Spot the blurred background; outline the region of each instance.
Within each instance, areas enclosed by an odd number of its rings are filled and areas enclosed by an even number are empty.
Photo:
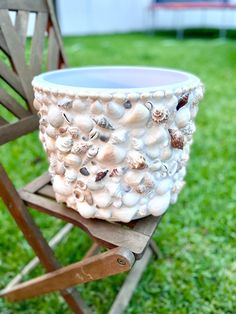
[[[175,68],[193,73],[200,77],[206,88],[205,97],[201,103],[196,123],[197,127],[192,148],[186,179],[186,186],[181,193],[177,203],[170,207],[154,236],[162,255],[158,261],[152,260],[145,272],[126,312],[136,314],[204,314],[236,314],[236,184],[236,119],[235,115],[236,101],[236,1],[185,1],[179,5],[176,1],[122,0],[56,0],[55,4],[58,18],[64,38],[65,50],[70,66],[107,65],[142,65]],[[48,164],[37,134],[35,133],[19,139],[0,148],[1,160],[18,188],[22,186],[48,169]],[[0,289],[34,256],[32,252],[1,201],[0,202],[1,239],[0,260]],[[126,275],[120,275],[77,287],[82,296],[92,307],[94,313],[106,314]],[[58,294],[54,293],[46,296],[14,304],[0,300],[0,313],[50,313],[70,313]],[[63,265],[79,260],[90,245],[91,241],[79,228],[73,230],[56,249],[56,255]],[[32,211],[34,217],[43,230],[46,238],[51,238],[63,226],[61,222]],[[30,54],[30,44],[34,21],[32,14],[26,53]],[[44,272],[40,266],[24,279],[31,278]]]

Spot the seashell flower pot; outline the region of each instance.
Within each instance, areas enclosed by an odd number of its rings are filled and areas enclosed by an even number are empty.
[[[49,169],[57,202],[65,202],[68,207],[77,211],[86,218],[97,218],[112,221],[121,221],[126,222],[150,215],[158,216],[163,214],[171,204],[176,202],[179,193],[184,185],[184,179],[192,141],[192,136],[195,130],[194,120],[198,109],[198,104],[203,96],[203,86],[198,78],[188,73],[166,69],[138,67],[93,67],[61,70],[42,74],[34,78],[33,83],[35,95],[34,105],[40,116],[40,138],[49,160]]]

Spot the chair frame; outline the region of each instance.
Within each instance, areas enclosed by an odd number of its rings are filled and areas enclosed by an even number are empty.
[[[158,249],[151,238],[161,218],[150,216],[127,224],[123,223],[111,223],[96,219],[85,219],[77,212],[69,209],[64,205],[56,203],[48,172],[42,175],[18,191],[0,163],[0,195],[13,218],[29,243],[47,273],[22,283],[18,281],[11,282],[6,288],[1,291],[0,297],[4,297],[11,301],[18,301],[55,291],[59,291],[71,310],[75,313],[91,313],[91,311],[82,300],[74,286],[83,283],[103,278],[123,272],[130,271],[109,313],[123,313],[131,298],[134,290],[152,254],[158,255]],[[33,76],[41,72],[45,34],[46,30],[48,35],[48,69],[56,69],[66,66],[66,61],[59,29],[51,0],[27,0],[21,1],[5,0],[0,3],[0,48],[9,59],[10,67],[0,60],[0,77],[24,99],[29,109],[24,109],[15,99],[0,87],[0,100],[3,106],[15,115],[19,120],[13,123],[8,123],[4,118],[0,116],[0,144],[4,144],[23,135],[27,134],[38,129],[38,118],[33,107],[33,93],[31,82]],[[29,207],[64,221],[82,229],[93,239],[94,243],[81,261],[62,267],[55,257],[52,249],[44,237],[28,211]],[[32,40],[32,44],[30,65],[26,64],[24,54],[28,20],[30,11],[36,13],[36,25]],[[15,28],[12,23],[8,11],[16,11]],[[104,253],[99,252],[99,246],[108,249]]]

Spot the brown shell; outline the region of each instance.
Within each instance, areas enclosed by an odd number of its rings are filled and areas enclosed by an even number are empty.
[[[107,175],[108,171],[108,170],[104,171],[101,171],[96,174],[95,182],[97,182],[101,180]]]
[[[189,96],[189,94],[185,94],[181,96],[178,101],[177,108],[176,106],[177,111],[181,108],[187,104]]]
[[[100,117],[102,118],[94,119],[94,120],[97,125],[102,128],[113,130],[114,130],[113,126],[111,124],[105,117]]]
[[[164,108],[159,108],[161,109],[154,109],[153,113],[152,114],[152,118],[154,122],[159,123],[163,123],[167,121],[169,117],[169,113],[168,109]]]
[[[182,149],[183,149],[184,145],[184,137],[182,133],[179,130],[175,129],[171,129],[167,130],[169,131],[171,138],[171,144],[173,148]]]

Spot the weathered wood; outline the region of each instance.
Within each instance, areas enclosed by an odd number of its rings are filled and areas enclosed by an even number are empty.
[[[111,310],[110,308],[109,314],[123,314],[131,299],[131,298],[140,279],[147,266],[152,254],[151,250],[148,247],[142,259],[136,262],[131,270],[127,276],[127,277],[124,283],[118,293],[115,300],[112,305]]]
[[[44,44],[45,38],[45,33],[47,25],[48,19],[48,14],[46,13],[38,13],[36,17],[34,31],[32,39],[31,54],[31,58],[30,62],[33,74],[36,75],[40,73],[42,69],[43,53]]]
[[[127,271],[131,268],[134,262],[134,256],[129,250],[122,248],[115,248],[104,253],[84,259],[84,260],[51,272],[13,287],[11,291],[7,292],[7,291],[1,293],[1,296],[5,296],[8,300],[13,301],[23,300],[24,299],[33,297],[37,295],[41,295],[58,290],[68,288],[80,284],[96,280]]]
[[[162,254],[159,248],[153,239],[152,238],[149,244],[149,246],[156,258],[161,258],[162,256]]]
[[[30,116],[22,119],[14,123],[1,126],[0,129],[0,145],[4,144],[21,136],[36,130],[38,127],[38,119],[37,115],[32,115]]]
[[[32,115],[29,111],[25,110],[16,100],[3,89],[0,86],[0,103],[18,118],[23,118]]]
[[[156,228],[160,221],[162,217],[162,216],[155,217],[151,215],[149,216],[138,220],[134,227],[134,231],[135,230],[150,237],[152,236],[155,231]]]
[[[19,283],[23,280],[23,277],[30,273],[32,270],[36,268],[39,263],[40,262],[38,257],[36,255],[30,262],[24,266],[18,274],[9,282],[5,288],[5,290],[9,291],[12,287]],[[66,224],[65,226],[60,229],[58,233],[57,233],[50,239],[49,243],[48,243],[51,248],[55,248],[65,237],[71,230],[73,227],[74,226],[70,224]]]
[[[1,164],[0,165],[0,195],[8,208],[11,214],[27,240],[40,260],[42,264],[47,271],[52,271],[59,268],[60,266],[53,253],[50,247],[32,218],[28,212],[23,202],[19,196],[13,185]],[[76,310],[81,313],[80,308],[85,306],[81,301],[79,294],[73,289],[70,291],[61,291],[62,295],[70,307],[76,311]]]
[[[33,106],[33,92],[31,84],[33,77],[31,70],[25,61],[24,47],[19,38],[14,28],[7,10],[0,10],[0,26],[2,30],[6,43],[11,55],[11,59],[13,63],[19,77],[20,81],[29,105],[32,111],[32,112],[36,112]],[[8,36],[10,32],[11,36]]]
[[[29,12],[27,11],[18,10],[16,14],[15,27],[16,32],[17,32],[21,42],[22,42],[23,46],[25,46],[25,43],[27,35],[28,24],[29,16]]]
[[[5,81],[16,91],[25,99],[26,99],[25,93],[21,85],[21,83],[17,74],[12,71],[1,59],[0,61],[0,77]]]
[[[0,9],[4,9],[16,11],[21,10],[29,11],[30,12],[47,12],[48,10],[47,6],[44,0],[39,0],[35,1],[29,0],[22,0],[18,1],[14,0],[1,0],[0,3]]]
[[[4,118],[0,116],[0,126],[7,124],[8,124],[8,121],[4,119]]]
[[[38,195],[39,193],[39,195],[48,197],[52,199],[55,199],[55,193],[51,185],[45,185],[44,187],[39,189],[37,192]]]
[[[9,51],[4,37],[1,28],[0,31],[0,46],[1,50],[3,50],[5,54],[9,55]]]
[[[48,48],[48,64],[47,66],[48,70],[54,70],[58,68],[59,62],[59,48],[55,33],[53,27],[50,27],[49,30]]]
[[[100,220],[94,219],[86,219],[82,217],[79,213],[73,210],[69,209],[64,205],[58,203],[52,200],[43,197],[38,195],[32,194],[21,189],[20,194],[22,199],[31,207],[48,214],[64,220],[82,228],[84,230],[99,243],[109,248],[113,246],[122,246],[127,248],[136,254],[136,258],[140,258],[149,242],[149,237],[141,233],[131,230],[122,228],[120,225],[112,224],[108,222]]]
[[[91,257],[92,256],[98,253],[100,249],[99,243],[98,245],[96,242],[92,242],[94,243],[92,245],[86,253],[84,257],[85,258]]]
[[[51,178],[50,179],[50,174],[47,172],[45,172],[45,173],[38,177],[34,180],[27,184],[23,189],[29,192],[34,193],[36,192],[50,182]]]

